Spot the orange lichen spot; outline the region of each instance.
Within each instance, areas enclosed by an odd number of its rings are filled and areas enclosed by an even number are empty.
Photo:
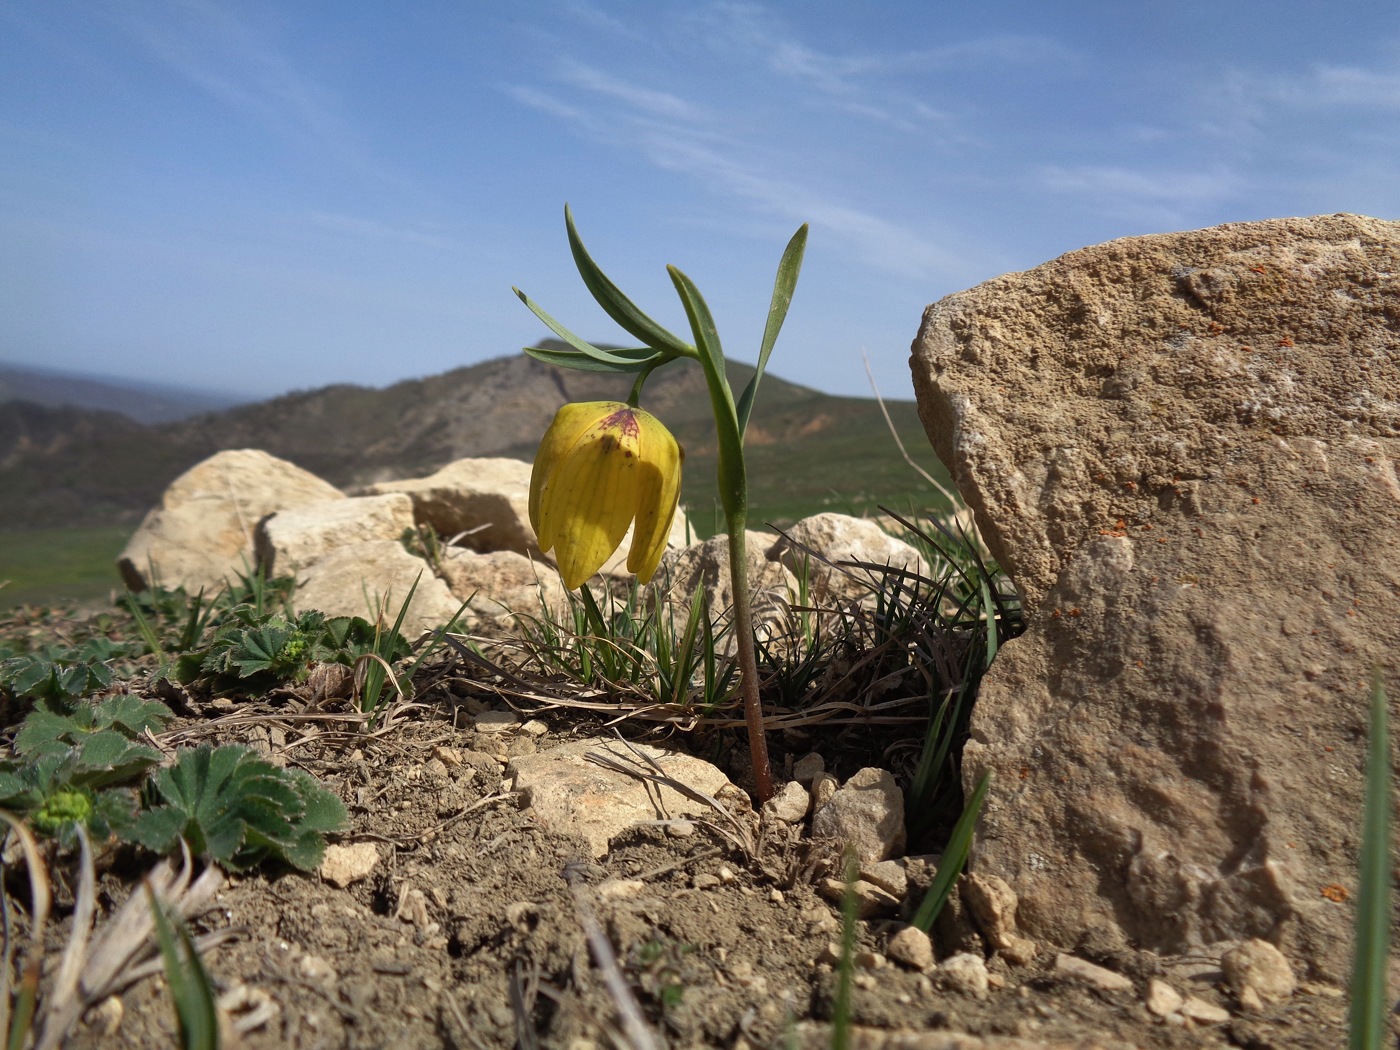
[[[1321,896],[1335,903],[1345,903],[1349,898],[1349,893],[1346,888],[1338,884],[1333,883],[1322,887],[1320,891]]]
[[[1145,523],[1139,526],[1139,528],[1144,531],[1149,531],[1153,529],[1153,525],[1149,523]]]
[[[1136,482],[1132,481],[1125,482],[1123,487],[1130,491],[1135,491],[1138,487]]]
[[[1164,544],[1169,541],[1164,537],[1158,537],[1157,542]]]
[[[1213,335],[1218,335],[1224,332],[1225,330],[1224,326],[1217,322],[1212,321],[1208,326],[1208,331]]]
[[[1030,774],[1030,770],[1029,767],[1021,767],[1019,771],[1019,778],[1023,780],[1028,778]]]
[[[1255,505],[1261,504],[1261,498],[1257,497],[1252,497],[1251,502]]]
[[[1057,608],[1051,612],[1051,618],[1056,619],[1061,618],[1062,614],[1061,610]]]
[[[1262,275],[1267,272],[1264,266],[1260,265],[1256,265],[1251,267],[1250,268],[1251,272]]]
[[[1329,753],[1334,752],[1335,748],[1329,745],[1324,745],[1323,750]]]
[[[1295,345],[1293,340],[1288,336],[1286,335],[1279,338],[1277,345],[1280,348],[1290,348]]]
[[[1075,607],[1070,610],[1068,615],[1071,617],[1077,617],[1081,616],[1081,611],[1079,607]]]
[[[1254,352],[1254,347],[1247,345],[1242,345],[1238,348],[1243,352]]]

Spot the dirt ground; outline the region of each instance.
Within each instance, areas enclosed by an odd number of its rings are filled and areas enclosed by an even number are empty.
[[[218,992],[237,1005],[229,1019],[247,1049],[597,1047],[636,1046],[585,936],[585,923],[603,932],[658,1047],[828,1047],[838,978],[831,957],[842,936],[839,906],[816,893],[816,879],[830,870],[831,849],[784,827],[760,829],[753,851],[742,851],[699,820],[690,828],[640,827],[614,840],[609,855],[595,862],[583,842],[542,828],[503,784],[505,758],[607,730],[570,712],[527,712],[549,727],[543,735],[478,733],[459,695],[400,713],[373,735],[292,719],[275,702],[258,710],[195,710],[184,731],[247,742],[316,774],[348,803],[352,826],[336,841],[373,844],[380,859],[368,877],[341,889],[312,874],[259,872],[230,879],[211,908],[192,923],[196,932],[237,931],[205,956]],[[1161,1048],[1234,1046],[1266,1050],[1335,1050],[1347,1043],[1342,990],[1305,985],[1288,1001],[1250,1014],[1228,995],[1213,960],[1096,953],[1091,943],[1073,947],[1078,954],[1131,978],[1132,991],[1103,991],[1055,974],[1055,952],[1045,946],[1028,965],[1012,966],[994,954],[988,963],[992,985],[985,994],[967,993],[942,974],[909,971],[884,955],[889,936],[920,902],[933,866],[913,864],[904,912],[860,921],[851,1009],[856,1046],[942,1050],[1029,1050],[1042,1047]],[[67,1045],[84,1050],[176,1046],[174,1011],[162,977],[146,978],[89,1016]],[[1230,1020],[1213,1024],[1165,1023],[1144,1007],[1144,989],[1152,976],[1230,1012]],[[901,753],[846,729],[787,741],[825,754],[829,769],[844,777],[875,753]],[[101,876],[100,904],[110,910],[130,893],[141,869],[119,853]],[[710,761],[741,756],[738,735],[665,740],[703,750]]]

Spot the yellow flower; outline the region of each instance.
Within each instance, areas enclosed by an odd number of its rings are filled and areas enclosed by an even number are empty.
[[[542,439],[533,466],[529,504],[529,517],[543,552],[553,550],[565,587],[575,589],[600,568],[621,543],[630,525],[636,522],[626,567],[644,583],[651,579],[665,550],[679,497],[683,451],[671,433],[651,414],[617,401],[564,404]]]

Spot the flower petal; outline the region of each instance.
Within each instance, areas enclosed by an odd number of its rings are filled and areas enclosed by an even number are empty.
[[[529,519],[538,539],[541,551],[548,552],[555,544],[555,530],[549,527],[554,521],[547,522],[542,510],[543,494],[550,485],[551,479],[572,449],[595,422],[626,406],[619,402],[567,403],[559,409],[542,439],[536,454],[532,471],[529,498]]]
[[[685,453],[671,433],[653,416],[641,410],[636,410],[639,427],[641,471],[635,527],[626,567],[644,584],[650,581],[666,548],[679,497],[681,484],[681,467]]]
[[[596,572],[620,544],[637,512],[642,468],[635,410],[619,403],[615,410],[596,420],[564,455],[544,486],[540,499],[541,515],[546,533],[554,540],[555,556],[566,587],[574,589]]]

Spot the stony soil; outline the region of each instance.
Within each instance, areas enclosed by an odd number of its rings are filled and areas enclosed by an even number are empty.
[[[388,730],[372,736],[290,731],[275,715],[221,730],[221,737],[250,741],[323,777],[350,805],[353,826],[339,841],[373,843],[380,859],[369,877],[340,889],[311,874],[261,872],[232,879],[195,928],[237,930],[235,938],[208,951],[206,961],[219,991],[242,1003],[230,1018],[247,1048],[625,1047],[617,1006],[586,943],[583,924],[595,915],[660,1046],[827,1046],[837,980],[830,958],[841,937],[840,910],[813,888],[831,850],[783,828],[767,828],[747,854],[698,820],[690,829],[640,828],[615,840],[610,854],[595,863],[581,841],[543,829],[503,785],[501,760],[598,730],[571,717],[545,717],[546,733],[478,734],[464,708],[404,711]],[[974,1048],[1243,1046],[1279,1050],[1328,1050],[1345,1045],[1345,1001],[1339,989],[1305,985],[1290,1001],[1255,1013],[1245,1013],[1224,989],[1215,960],[1098,954],[1088,942],[1077,952],[1132,979],[1132,991],[1106,991],[1057,974],[1049,948],[1023,967],[990,958],[991,989],[969,994],[939,972],[916,973],[886,959],[885,946],[901,915],[861,920],[851,1008],[861,1046]],[[69,1044],[76,1048],[175,1046],[174,1013],[162,979],[152,976],[90,1016]],[[1144,1006],[1144,990],[1153,976],[1230,1013],[1222,1024],[1164,1023]],[[100,897],[109,909],[131,892],[137,870],[118,854],[104,876]],[[811,741],[839,771],[870,745],[851,746],[850,733]],[[932,870],[911,863],[910,915]]]

